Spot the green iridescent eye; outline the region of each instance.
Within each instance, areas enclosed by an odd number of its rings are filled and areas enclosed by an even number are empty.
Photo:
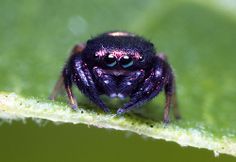
[[[133,65],[134,61],[133,63],[132,57],[131,59],[129,56],[125,56],[120,59],[120,63],[123,68],[127,68]]]
[[[110,54],[107,55],[107,57],[106,55],[104,59],[106,66],[111,67],[115,66],[117,63],[117,61],[114,55]]]

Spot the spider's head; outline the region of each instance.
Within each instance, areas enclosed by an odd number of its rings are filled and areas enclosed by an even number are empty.
[[[156,52],[155,51],[153,44],[143,38],[130,33],[124,32],[108,32],[87,41],[87,44],[83,54],[84,59],[87,64],[93,66],[97,66],[101,67],[105,69],[114,70],[129,70],[144,69],[152,65],[152,60]]]

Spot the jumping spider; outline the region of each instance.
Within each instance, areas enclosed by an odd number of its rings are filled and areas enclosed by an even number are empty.
[[[175,118],[179,118],[179,113],[177,107],[177,103],[175,89],[175,79],[171,68],[166,59],[165,55],[161,54],[157,55],[153,44],[143,38],[127,32],[121,32],[117,31],[115,32],[107,32],[89,40],[84,44],[76,45],[73,49],[70,56],[54,89],[50,97],[51,99],[55,99],[59,90],[64,86],[68,96],[70,105],[75,111],[77,108],[77,102],[72,91],[72,83],[76,84],[80,91],[105,112],[110,112],[109,108],[104,103],[99,96],[104,94],[112,98],[117,97],[121,99],[128,97],[130,97],[129,101],[116,111],[118,115],[123,114],[135,108],[140,106],[149,101],[159,94],[164,88],[166,99],[164,111],[164,123],[169,123],[169,112],[172,101],[173,103]]]

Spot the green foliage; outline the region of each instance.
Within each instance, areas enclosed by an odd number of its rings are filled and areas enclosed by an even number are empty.
[[[81,123],[94,126],[101,128],[107,128],[119,130],[125,130],[157,139],[163,139],[167,141],[173,141],[183,146],[191,146],[201,148],[205,148],[211,150],[213,150],[216,155],[220,153],[224,153],[236,156],[236,142],[231,136],[218,137],[211,133],[203,127],[193,127],[193,123],[188,123],[188,126],[179,126],[176,122],[169,125],[165,125],[159,122],[155,122],[151,120],[138,117],[126,115],[124,117],[118,116],[111,114],[105,114],[87,110],[84,108],[79,108],[77,112],[72,111],[68,106],[64,106],[61,104],[45,102],[33,99],[25,99],[14,94],[1,93],[0,96],[0,118],[10,120],[22,120],[26,118],[41,119],[45,119],[53,121],[53,122],[70,123],[76,124]]]
[[[0,84],[0,91],[14,92],[26,97],[34,97],[46,100],[55,82],[72,46],[102,32],[119,29],[134,32],[146,37],[156,44],[158,51],[164,52],[168,55],[169,61],[175,70],[177,81],[178,98],[183,119],[178,122],[173,122],[170,126],[181,128],[184,132],[190,129],[203,130],[208,137],[212,137],[212,141],[216,139],[228,140],[235,144],[236,138],[235,118],[236,112],[234,108],[236,104],[235,96],[236,92],[234,85],[236,78],[235,74],[236,70],[234,66],[236,59],[235,55],[236,51],[235,45],[236,39],[236,15],[233,11],[233,2],[227,6],[231,1],[220,4],[214,1],[206,2],[196,1],[182,1],[162,2],[153,0],[145,1],[107,1],[103,0],[97,1],[64,1],[59,3],[56,1],[31,1],[25,0],[20,2],[12,1],[4,1],[0,2],[0,12],[2,23],[0,23],[0,71],[1,75]],[[160,123],[163,112],[162,103],[163,97],[160,96],[142,108],[142,114],[155,122]],[[83,99],[81,106],[87,105],[91,110],[92,105],[88,105],[88,101],[79,94]],[[65,99],[59,100],[65,103]],[[236,153],[226,152],[233,155]],[[116,108],[112,102],[112,107]],[[155,105],[159,105],[157,110]],[[97,109],[92,108],[92,110],[97,111]]]

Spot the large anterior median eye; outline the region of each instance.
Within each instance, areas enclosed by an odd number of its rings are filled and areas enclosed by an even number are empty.
[[[133,61],[132,58],[129,57],[129,56],[125,56],[120,59],[120,63],[123,68],[127,68],[133,65]]]
[[[107,54],[109,55],[105,56],[104,60],[106,65],[109,67],[112,67],[116,65],[117,63],[115,56],[111,54]]]

